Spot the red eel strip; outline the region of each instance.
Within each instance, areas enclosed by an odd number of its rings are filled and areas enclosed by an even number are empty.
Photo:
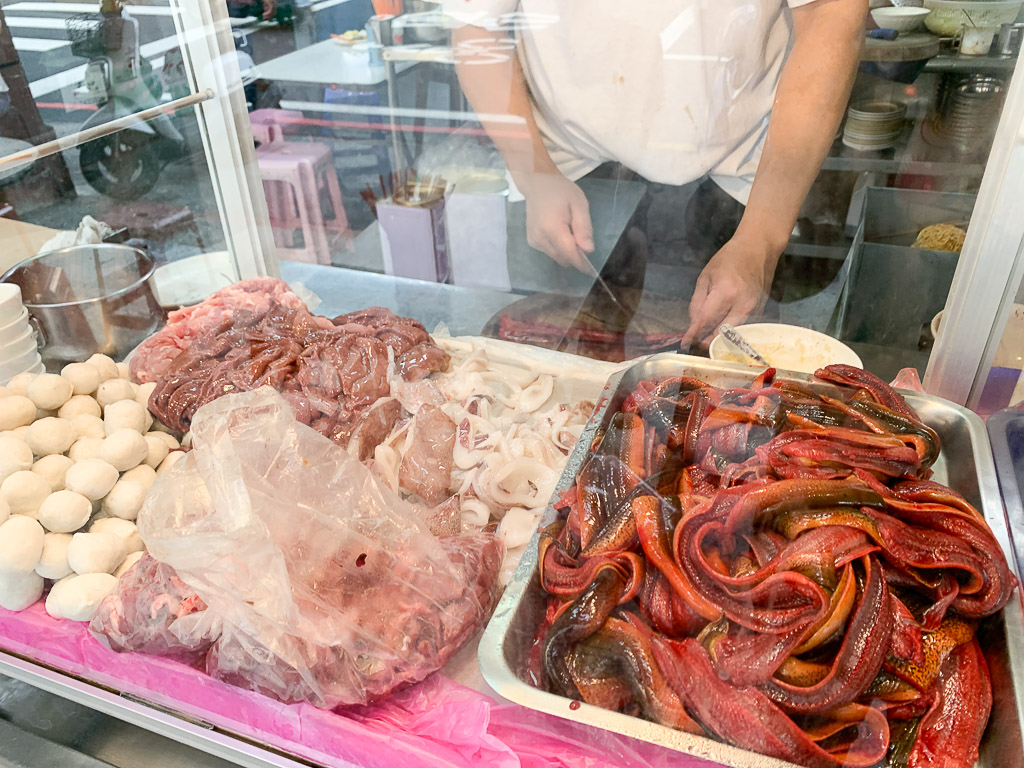
[[[833,768],[840,765],[862,768],[873,765],[884,757],[888,744],[888,724],[880,712],[866,706],[857,712],[864,718],[858,722],[851,722],[858,732],[850,747],[835,755],[818,745],[766,696],[755,687],[737,687],[719,678],[706,651],[695,638],[676,641],[656,635],[651,641],[654,655],[665,677],[689,711],[702,723],[722,739],[736,746],[815,768]]]
[[[970,768],[978,760],[978,746],[988,720],[992,704],[991,684],[987,664],[976,639],[956,648],[945,663],[936,684],[937,696],[934,704],[921,721],[915,743],[909,755],[908,768]]]

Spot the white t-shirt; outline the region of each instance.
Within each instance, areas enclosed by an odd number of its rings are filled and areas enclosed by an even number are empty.
[[[536,117],[553,161],[568,178],[577,179],[606,161],[615,160],[655,183],[682,184],[709,175],[730,194],[745,204],[767,132],[768,118],[791,37],[790,17],[786,10],[815,0],[443,0],[445,11],[459,23],[516,30],[519,55],[535,105]]]

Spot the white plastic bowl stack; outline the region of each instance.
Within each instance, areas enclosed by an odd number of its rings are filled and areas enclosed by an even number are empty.
[[[0,385],[4,385],[15,376],[23,372],[42,373],[44,369],[39,352],[35,333],[29,323],[27,311],[23,305],[19,286],[8,283],[0,283]]]
[[[894,145],[903,131],[906,105],[898,102],[878,101],[856,103],[849,108],[843,136],[843,144],[852,149],[863,151],[875,151],[889,148]]]

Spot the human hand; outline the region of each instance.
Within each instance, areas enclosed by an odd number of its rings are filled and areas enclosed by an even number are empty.
[[[532,174],[527,181],[515,180],[526,199],[527,238],[529,245],[543,252],[564,267],[573,267],[587,275],[593,271],[585,266],[586,254],[594,250],[593,232],[587,199],[579,186],[558,172]]]
[[[750,240],[735,236],[713,256],[699,277],[689,306],[690,326],[680,344],[684,348],[697,342],[709,343],[723,323],[740,325],[753,313],[762,309],[767,299],[779,254],[765,242],[754,239]]]

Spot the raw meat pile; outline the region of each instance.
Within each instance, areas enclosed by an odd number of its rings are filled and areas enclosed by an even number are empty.
[[[170,312],[165,328],[139,346],[130,362],[131,378],[140,384],[156,381],[165,373],[178,355],[188,350],[194,340],[219,329],[239,311],[265,312],[275,303],[290,309],[305,309],[305,304],[282,281],[271,278],[255,278],[231,285],[211,295],[202,303]],[[318,317],[317,321],[324,327],[331,327],[328,318]]]
[[[337,317],[332,321],[309,312],[281,282],[262,279],[240,283],[215,294],[198,306],[183,311],[140,349],[133,361],[132,372],[139,381],[155,380],[157,385],[148,405],[166,426],[186,432],[195,413],[201,406],[228,393],[248,391],[268,384],[282,393],[295,410],[298,419],[344,447],[355,438],[358,454],[364,459],[391,430],[401,414],[397,405],[379,401],[390,396],[389,365],[393,362],[397,375],[409,382],[448,368],[448,355],[435,344],[421,324],[377,307]]]
[[[440,668],[479,628],[492,609],[503,544],[494,533],[479,532],[435,538],[420,519],[421,511],[380,486],[365,465],[328,439],[296,421],[292,408],[277,393],[265,388],[222,398],[201,409],[193,427],[193,451],[152,489],[138,521],[150,553],[120,581],[117,592],[103,601],[90,629],[114,650],[147,652],[194,664],[216,678],[287,702],[306,701],[323,708],[371,702]]]

